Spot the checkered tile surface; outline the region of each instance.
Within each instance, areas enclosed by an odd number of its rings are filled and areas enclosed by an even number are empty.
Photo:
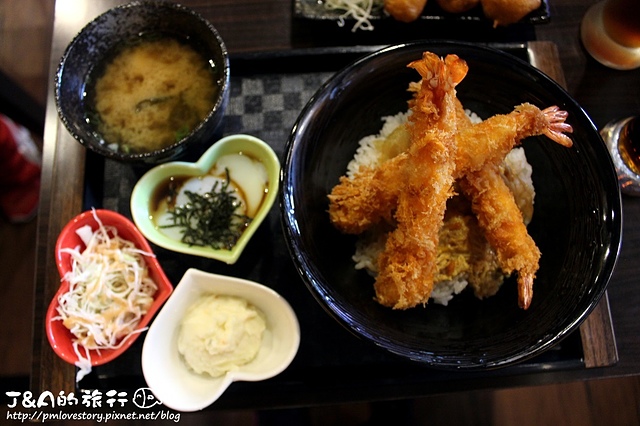
[[[223,134],[247,133],[263,139],[274,148],[278,154],[281,154],[292,127],[301,110],[320,85],[329,78],[330,73],[313,73],[311,74],[269,75],[260,77],[232,78],[230,96],[223,129]]]

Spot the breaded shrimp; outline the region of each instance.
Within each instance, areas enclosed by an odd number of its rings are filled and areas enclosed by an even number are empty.
[[[485,236],[496,252],[501,269],[508,274],[516,271],[518,275],[518,300],[520,308],[527,309],[530,305],[533,292],[533,281],[539,266],[540,251],[528,233],[520,211],[511,192],[500,175],[497,166],[491,165],[468,174],[458,182],[464,194],[471,199],[472,210],[476,216],[481,227],[485,232]]]
[[[520,210],[513,195],[501,176],[498,167],[508,152],[526,137],[543,134],[562,146],[572,147],[572,140],[562,132],[571,133],[573,128],[565,122],[567,113],[554,106],[541,111],[531,104],[521,104],[512,113],[505,115],[496,115],[478,124],[466,127],[459,135],[458,173],[462,176],[459,182],[462,192],[471,200],[472,209],[485,233],[487,239],[496,252],[501,269],[508,274],[518,271],[519,306],[526,310],[530,304],[533,292],[533,280],[538,269],[540,253],[534,241],[529,235]]]
[[[478,124],[472,124],[457,101],[456,113],[459,132],[454,135],[455,142],[448,145],[457,147],[453,168],[447,170],[440,164],[434,165],[423,158],[418,161],[422,169],[417,168],[411,171],[417,176],[405,176],[405,185],[409,185],[410,179],[422,175],[425,185],[435,179],[430,173],[432,166],[439,173],[452,173],[452,177],[457,178],[464,193],[472,202],[473,210],[489,242],[496,252],[501,269],[507,274],[518,272],[519,306],[526,310],[530,304],[533,292],[533,280],[538,269],[540,253],[535,243],[528,233],[520,211],[511,192],[500,175],[498,167],[506,155],[526,137],[544,134],[563,146],[571,147],[572,140],[562,132],[570,133],[573,129],[565,122],[566,113],[553,106],[542,111],[533,105],[525,104],[516,107],[512,113],[494,116]],[[382,270],[384,262],[388,263],[387,270],[397,276],[395,280],[410,279],[405,270],[397,271],[403,264],[397,260],[398,255],[415,257],[414,263],[422,261],[422,278],[428,277],[426,270],[431,260],[418,250],[420,246],[411,242],[411,230],[425,229],[425,225],[405,220],[409,225],[396,234],[392,233],[387,241],[387,251],[393,253],[396,257],[380,257],[378,268]],[[433,287],[432,276],[420,283],[390,286],[396,293],[386,294],[387,299],[394,300],[391,295],[401,301],[409,300],[414,304],[426,303]],[[388,306],[381,297],[381,278],[379,274],[376,286],[379,302]],[[419,289],[424,292],[424,298],[420,299],[409,291]],[[405,309],[404,305],[399,302],[392,307]],[[410,156],[405,160],[406,164],[417,157]],[[401,216],[400,203],[395,217]],[[414,254],[402,252],[407,249],[413,250]],[[417,203],[417,195],[411,202]],[[441,208],[437,205],[424,207]]]
[[[479,123],[472,124],[459,101],[456,98],[456,118],[458,125],[456,136],[456,146],[454,178],[462,178],[468,172],[478,170],[487,165],[495,165],[501,163],[506,155],[526,137],[544,135],[563,146],[572,147],[572,141],[565,133],[573,132],[571,126],[565,122],[567,113],[554,106],[541,110],[535,106],[527,103],[518,106],[509,114],[495,115]],[[391,223],[396,204],[399,189],[398,180],[398,172],[403,166],[408,156],[404,153],[372,169],[365,169],[352,178],[342,177],[339,184],[334,187],[329,197],[330,202],[329,211],[332,223],[343,232],[351,234],[358,234],[383,221]],[[416,122],[425,133],[437,119],[437,110],[434,103],[439,95],[434,91],[423,95],[422,104],[423,114],[428,117]]]
[[[383,221],[392,223],[399,189],[398,180],[399,171],[405,166],[406,152],[401,154],[382,163],[376,168],[367,168],[356,173],[352,178],[342,177],[329,196],[329,213],[331,222],[342,232],[350,234],[358,234]],[[419,83],[413,83],[409,89],[414,92],[414,97],[409,104],[414,110],[418,110],[419,120],[413,120],[412,124],[415,128],[414,133],[424,133],[434,127],[436,122],[441,119],[439,107],[442,103],[446,92],[445,87],[454,87],[465,77],[468,70],[467,64],[455,55],[449,55],[443,60],[433,53],[425,52],[422,59],[413,62],[407,66],[417,69],[423,78]]]
[[[377,301],[383,305],[398,309],[407,309],[427,302],[433,288],[438,241],[438,232],[443,222],[447,201],[453,194],[455,162],[455,136],[457,127],[456,112],[456,86],[464,77],[468,69],[466,62],[454,55],[449,55],[443,60],[431,53],[425,53],[421,60],[412,62],[409,66],[417,70],[422,77],[420,89],[416,92],[411,104],[412,112],[409,129],[412,142],[407,152],[407,157],[399,171],[400,188],[395,216],[397,228],[389,234],[384,250],[378,258],[378,275],[374,286]]]
[[[406,158],[406,152],[384,162],[377,167],[369,167],[361,170],[351,178],[344,176],[340,178],[340,183],[333,188],[329,197],[329,213],[332,224],[340,231],[347,234],[359,234],[381,222],[394,223],[393,214],[396,208],[399,189],[397,178],[399,166]]]
[[[457,136],[457,177],[463,176],[470,171],[478,170],[488,165],[495,165],[500,163],[508,153],[524,139],[531,136],[545,135],[555,142],[566,147],[572,147],[572,141],[565,133],[571,133],[573,128],[565,121],[567,113],[554,106],[542,110],[531,104],[525,103],[518,106],[509,114],[495,115],[479,123],[469,126],[465,126]]]
[[[377,301],[383,305],[399,309],[407,309],[427,302],[433,289],[439,230],[442,225],[447,201],[452,194],[454,163],[448,150],[453,141],[453,135],[442,132],[431,132],[422,138],[421,145],[410,147],[410,153],[401,173],[402,189],[398,197],[398,205],[396,213],[397,227],[388,236],[384,250],[378,258],[378,275],[374,286]]]
[[[513,195],[503,180],[498,168],[506,155],[527,136],[544,135],[563,146],[570,147],[573,142],[566,134],[573,130],[566,122],[567,113],[554,106],[541,110],[530,104],[519,105],[510,114],[498,115],[473,125],[456,96],[456,88],[468,71],[467,63],[453,54],[443,59],[426,51],[421,59],[408,64],[422,75],[420,83],[412,83],[409,88],[415,94],[409,103],[412,113],[403,131],[408,132],[410,141],[406,150],[377,166],[362,169],[351,178],[343,177],[329,196],[331,221],[341,232],[358,234],[382,222],[397,226],[389,235],[377,265],[378,275],[374,286],[378,303],[397,309],[406,309],[428,302],[434,283],[439,230],[443,223],[447,201],[454,193],[454,182],[459,181],[461,190],[471,201],[473,211],[489,242],[496,252],[501,269],[506,273],[518,272],[519,305],[526,310],[531,302],[533,281],[538,268],[540,252],[529,235]]]

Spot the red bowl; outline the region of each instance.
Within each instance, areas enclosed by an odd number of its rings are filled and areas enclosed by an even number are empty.
[[[61,279],[61,285],[49,306],[46,315],[46,333],[51,346],[56,354],[66,361],[75,365],[78,361],[78,357],[72,346],[74,336],[63,324],[60,320],[51,320],[58,315],[57,309],[59,296],[69,290],[70,284],[62,278],[72,268],[71,255],[60,250],[65,248],[85,247],[76,230],[88,224],[95,230],[98,226],[92,211],[85,211],[74,218],[63,228],[57,240],[55,251],[57,266]],[[137,330],[147,327],[156,313],[172,293],[173,287],[155,257],[144,256],[147,263],[150,276],[159,288],[154,296],[154,301],[146,315],[140,321]],[[124,239],[134,242],[137,248],[152,253],[152,249],[147,241],[131,221],[117,212],[106,210],[94,210],[96,214],[104,226],[114,226],[118,231],[118,235]],[[104,364],[113,360],[129,348],[137,338],[140,333],[136,331],[133,336],[128,337],[125,343],[117,349],[90,350],[91,365],[95,366]],[[80,352],[84,354],[84,349],[80,348]]]

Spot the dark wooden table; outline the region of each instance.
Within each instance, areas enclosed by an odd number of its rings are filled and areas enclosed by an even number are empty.
[[[429,25],[381,24],[380,31],[352,33],[349,28],[339,28],[332,22],[303,22],[294,18],[292,0],[228,0],[192,1],[184,0],[183,3],[202,13],[219,31],[232,55],[250,52],[282,51],[331,46],[377,46],[423,38],[463,40],[482,43],[521,42],[532,50],[539,63],[534,64],[564,85],[600,128],[610,120],[640,113],[640,71],[616,71],[605,68],[586,55],[580,44],[578,31],[580,20],[593,0],[550,0],[550,22],[538,25],[521,25],[495,30],[483,24],[472,27],[455,23],[433,22]],[[624,196],[623,200],[624,218],[623,243],[619,259],[605,299],[580,330],[585,352],[585,368],[547,371],[540,369],[525,372],[472,375],[463,380],[448,381],[439,376],[438,386],[429,386],[429,380],[405,382],[399,380],[377,385],[375,390],[356,385],[346,387],[312,379],[303,386],[273,390],[263,402],[276,406],[287,406],[349,398],[353,400],[423,395],[436,392],[564,382],[568,381],[640,374],[640,293],[637,288],[640,275],[640,228],[635,220],[640,218],[640,200]],[[50,348],[44,332],[44,313],[60,282],[53,257],[55,240],[61,228],[82,209],[85,177],[85,151],[67,132],[58,119],[51,89],[47,104],[41,208],[38,220],[37,266],[35,281],[34,343],[31,391],[72,391],[74,387],[74,368],[57,357]],[[90,20],[110,7],[124,2],[117,0],[58,0],[57,4],[51,53],[51,77],[68,42]],[[236,407],[251,408],[251,404],[231,403]]]

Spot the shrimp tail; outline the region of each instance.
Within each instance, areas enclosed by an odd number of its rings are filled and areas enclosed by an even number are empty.
[[[572,133],[573,129],[571,125],[565,122],[568,116],[568,112],[562,110],[557,106],[552,106],[542,110],[543,113],[548,121],[548,127],[543,132],[543,134],[553,141],[565,147],[572,147],[573,143],[570,137],[569,137],[564,133]]]
[[[528,309],[531,303],[533,295],[533,286],[534,276],[529,274],[519,274],[518,279],[518,304],[521,309],[526,310]]]
[[[421,59],[409,63],[408,67],[416,70],[422,78],[419,84],[410,85],[410,90],[414,91],[414,97],[408,104],[414,112],[415,122],[423,129],[428,128],[441,118],[441,107],[445,97],[453,91],[455,96],[455,88],[464,78],[468,71],[468,64],[456,55],[448,55],[443,59],[431,52],[424,52]]]

